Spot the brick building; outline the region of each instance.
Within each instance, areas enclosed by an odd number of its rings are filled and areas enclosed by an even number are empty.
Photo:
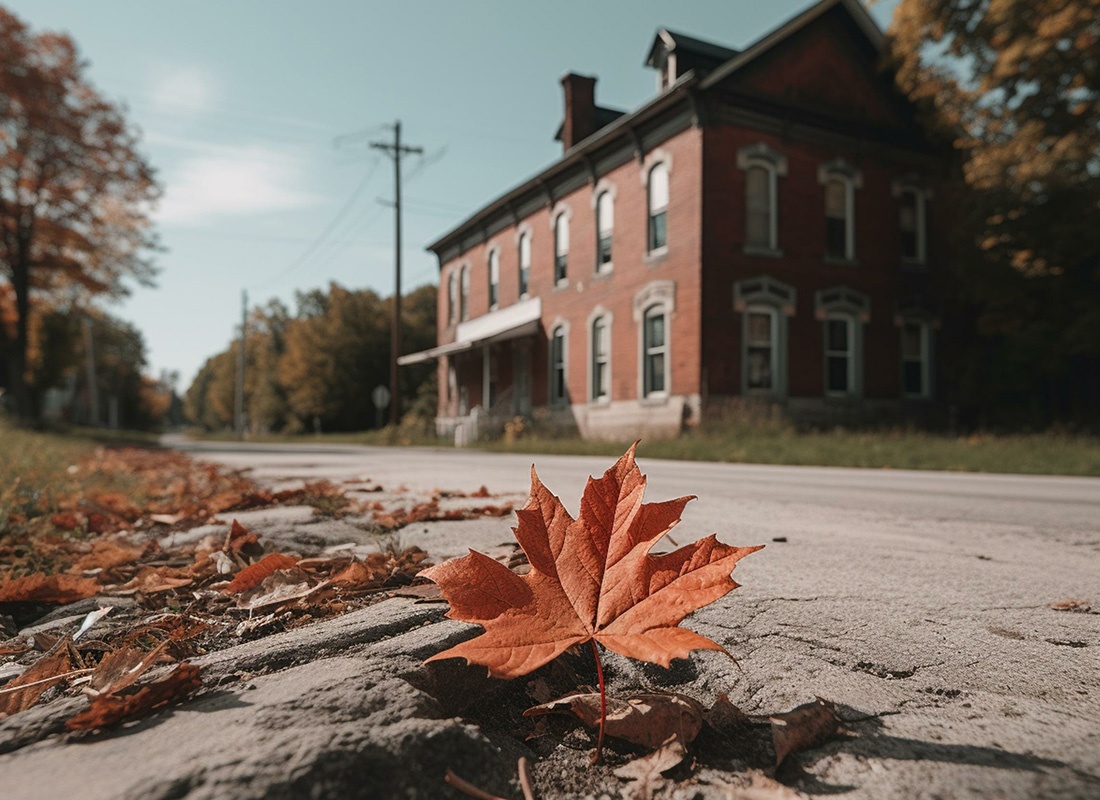
[[[401,364],[438,358],[440,432],[487,417],[498,420],[537,412],[595,437],[670,435],[731,403],[777,403],[794,417],[836,421],[926,414],[935,404],[936,313],[928,293],[929,272],[943,252],[935,233],[944,231],[949,156],[925,140],[910,105],[880,67],[884,36],[857,0],[822,0],[741,52],[663,29],[658,31],[645,63],[658,73],[656,97],[628,114],[595,104],[595,78],[565,74],[561,159],[479,210],[429,246],[440,261],[437,348],[402,357]]]

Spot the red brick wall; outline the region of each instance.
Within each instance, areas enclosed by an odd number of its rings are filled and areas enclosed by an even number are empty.
[[[550,209],[545,207],[520,222],[532,231],[529,295],[541,297],[543,330],[532,350],[532,399],[535,406],[545,405],[548,393],[548,339],[553,325],[560,319],[568,324],[567,357],[567,384],[571,403],[587,402],[589,389],[587,320],[597,305],[612,314],[611,345],[611,400],[636,400],[639,396],[639,328],[633,317],[634,295],[652,280],[675,280],[675,310],[670,320],[670,394],[690,394],[699,392],[700,235],[702,131],[691,128],[667,141],[647,157],[646,167],[634,159],[600,178],[614,186],[613,271],[609,274],[596,276],[596,222],[591,183],[559,199],[553,210],[566,206],[571,212],[567,287],[555,287],[553,274],[554,242]],[[440,342],[454,341],[454,329],[447,326],[447,283],[450,270],[470,264],[470,319],[488,313],[487,253],[494,244],[500,248],[500,307],[515,303],[518,298],[518,265],[517,228],[512,226],[442,266],[438,310]],[[642,176],[658,151],[671,156],[667,255],[654,259],[646,256],[647,202]],[[481,401],[480,351],[474,351],[462,361],[472,407]],[[510,349],[500,348],[501,360],[510,359]],[[441,414],[447,413],[441,392]],[[441,386],[446,386],[446,374],[441,372]]]

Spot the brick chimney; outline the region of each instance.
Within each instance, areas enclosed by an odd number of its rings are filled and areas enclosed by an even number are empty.
[[[561,139],[563,146],[563,151],[567,151],[575,145],[593,133],[597,128],[594,93],[596,78],[568,72],[561,80],[564,92],[564,120],[561,130]]]

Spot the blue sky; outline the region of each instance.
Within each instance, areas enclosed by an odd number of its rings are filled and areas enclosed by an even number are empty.
[[[90,63],[89,76],[103,94],[128,105],[130,119],[143,130],[143,151],[157,169],[165,192],[156,216],[164,246],[157,289],[138,288],[111,312],[136,324],[146,336],[151,370],[179,369],[184,389],[205,359],[225,348],[239,319],[240,291],[247,288],[253,305],[277,296],[294,309],[293,292],[336,283],[391,294],[393,287],[393,216],[385,202],[393,193],[392,163],[366,143],[392,136],[385,126],[400,118],[406,142],[424,147],[426,158],[405,161],[404,289],[436,282],[437,262],[423,247],[484,203],[555,160],[561,148],[552,138],[562,118],[560,77],[569,70],[598,76],[597,103],[632,110],[655,93],[655,75],[642,64],[656,29],[663,26],[740,49],[807,6],[807,0],[714,0],[674,3],[651,0],[561,0],[555,3],[477,0],[387,3],[343,0],[182,0],[172,3],[137,0],[7,0],[6,5],[36,30],[67,30]],[[887,26],[894,2],[878,2],[871,10],[881,28]]]

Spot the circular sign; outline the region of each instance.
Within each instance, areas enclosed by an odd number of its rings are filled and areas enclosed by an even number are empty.
[[[372,392],[372,401],[377,408],[383,408],[389,404],[391,397],[391,393],[387,386],[383,385],[377,385]]]

